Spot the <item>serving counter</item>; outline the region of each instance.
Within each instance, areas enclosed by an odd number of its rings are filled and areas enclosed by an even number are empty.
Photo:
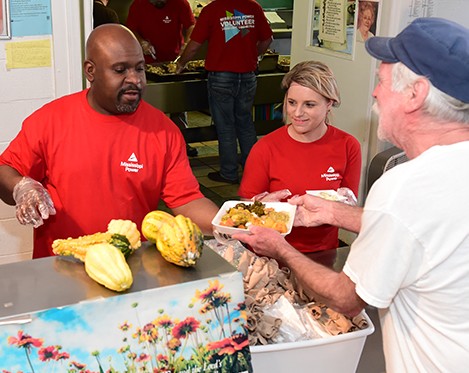
[[[370,365],[383,367],[380,334],[367,341],[374,328],[367,316],[369,328],[341,335],[314,340],[249,347],[247,318],[244,310],[245,294],[242,274],[212,249],[215,244],[213,240],[207,242],[202,256],[193,268],[181,268],[165,261],[153,245],[146,243],[128,259],[134,278],[133,286],[125,293],[117,293],[103,287],[86,275],[83,263],[68,257],[53,257],[0,265],[0,370],[10,372],[18,371],[39,373],[88,371],[93,372],[152,372],[157,368],[161,372],[193,373],[197,372],[210,373],[248,372],[267,373],[292,369],[296,372],[309,372],[312,367],[330,372],[377,372],[383,370],[369,370]],[[333,267],[337,270],[341,268],[348,254],[348,247],[337,249]],[[356,369],[363,348],[362,369]],[[233,358],[233,351],[239,351],[238,358]],[[315,257],[319,262],[325,258]]]
[[[207,111],[209,107],[208,102],[207,83],[207,79],[191,79],[185,80],[166,82],[158,82],[148,81],[145,93],[143,97],[147,102],[166,113],[198,111]],[[254,105],[259,105],[274,104],[283,102],[284,94],[281,88],[281,82],[285,73],[278,71],[267,73],[262,73],[257,76],[257,87]],[[188,143],[214,140],[217,138],[214,126],[206,126],[204,127],[198,127],[186,128],[185,134]],[[275,120],[255,120],[256,131],[258,135],[264,135],[281,126],[282,122],[280,118]]]
[[[86,275],[83,263],[63,257],[53,257],[0,265],[0,370],[14,372],[77,372],[86,367],[87,371],[138,372],[221,372],[224,366],[227,371],[251,372],[249,344],[244,326],[245,322],[240,306],[244,301],[242,277],[231,265],[210,249],[206,249],[195,267],[187,268],[178,267],[165,261],[153,245],[146,243],[128,259],[134,278],[133,286],[126,293],[116,293],[101,286]],[[232,354],[224,353],[222,349],[234,346],[241,352],[235,362]]]

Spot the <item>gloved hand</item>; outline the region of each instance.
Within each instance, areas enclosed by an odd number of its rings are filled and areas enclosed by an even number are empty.
[[[16,205],[16,216],[21,225],[32,224],[35,229],[40,226],[45,222],[42,220],[49,218],[50,215],[55,215],[56,211],[53,203],[49,194],[42,184],[29,177],[23,177],[18,184],[16,184],[13,190],[13,195]]]
[[[141,43],[141,45],[144,55],[149,55],[154,59],[156,60],[156,52],[154,46],[149,42],[145,40],[144,39]]]
[[[287,189],[282,189],[284,190],[281,190],[269,193],[270,192],[264,192],[257,195],[256,195],[250,199],[253,201],[272,202],[278,202],[291,196],[291,192]]]
[[[357,199],[355,195],[351,189],[344,187],[342,187],[337,189],[337,193],[341,196],[346,197],[346,200],[343,202],[345,203],[352,206],[356,206],[358,203]]]

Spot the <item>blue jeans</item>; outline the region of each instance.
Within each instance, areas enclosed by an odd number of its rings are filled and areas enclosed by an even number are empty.
[[[231,180],[238,180],[238,157],[237,146],[239,141],[241,156],[240,162],[243,167],[252,147],[257,140],[256,133],[252,117],[252,110],[257,84],[256,76],[254,72],[244,73],[220,72],[209,72],[208,77],[208,97],[211,114],[217,133],[219,146],[220,175],[225,178]]]

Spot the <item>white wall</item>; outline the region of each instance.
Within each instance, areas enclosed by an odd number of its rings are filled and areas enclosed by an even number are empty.
[[[386,145],[378,142],[375,135],[376,131],[376,119],[371,109],[373,102],[372,93],[375,83],[376,61],[369,56],[364,47],[364,43],[356,43],[356,48],[352,58],[339,57],[340,54],[333,54],[318,50],[309,46],[311,28],[309,24],[311,20],[312,4],[313,0],[294,1],[291,59],[291,67],[299,62],[307,60],[318,60],[328,65],[333,71],[337,79],[341,95],[341,104],[339,108],[334,109],[331,121],[333,125],[346,131],[356,137],[361,144],[363,162],[359,201],[363,201],[365,192],[367,167],[372,157]],[[339,237],[349,244],[356,236],[342,230]]]
[[[1,120],[0,143],[0,151],[3,151],[20,130],[22,121],[35,110],[51,100],[66,94],[82,89],[81,54],[81,35],[80,2],[74,1],[51,0],[52,14],[52,35],[46,35],[26,37],[14,37],[10,40],[0,40],[0,116]],[[32,228],[19,225],[16,219],[14,207],[8,206],[0,201],[0,264],[12,262],[31,258],[32,246]],[[6,69],[6,45],[10,43],[45,39],[51,40],[52,48],[52,66],[23,69]]]

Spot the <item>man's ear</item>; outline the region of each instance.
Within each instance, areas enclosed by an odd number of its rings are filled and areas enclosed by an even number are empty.
[[[410,90],[411,95],[409,100],[407,104],[407,109],[409,112],[421,109],[424,104],[425,100],[428,95],[430,89],[430,85],[428,80],[423,78],[415,81]]]
[[[85,60],[84,63],[84,73],[86,77],[89,82],[93,82],[94,81],[95,67],[94,63],[90,60]]]

